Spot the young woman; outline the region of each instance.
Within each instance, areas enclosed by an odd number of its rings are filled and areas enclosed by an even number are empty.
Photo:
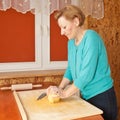
[[[66,70],[63,78],[58,88],[60,92],[60,97],[65,99],[65,98],[69,97],[78,91],[80,91],[81,95],[82,98],[99,108],[103,110],[103,118],[106,120],[116,120],[117,116],[117,107],[116,98],[113,85],[113,79],[111,78],[110,67],[108,63],[107,55],[105,46],[102,39],[96,31],[84,29],[83,24],[84,24],[85,16],[81,10],[77,7],[72,5],[69,5],[64,8],[56,12],[55,17],[61,30],[61,35],[64,35],[69,39],[68,44],[68,66]],[[71,84],[71,86],[67,89],[64,88],[69,84]]]

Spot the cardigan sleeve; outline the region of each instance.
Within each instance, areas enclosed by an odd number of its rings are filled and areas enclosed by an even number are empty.
[[[74,81],[74,85],[80,89],[80,90],[84,89],[84,87],[92,81],[93,82],[92,80],[94,79],[98,65],[99,59],[99,57],[100,53],[99,55],[100,50],[99,52],[100,45],[102,42],[102,41],[99,35],[95,34],[91,34],[93,35],[88,35],[86,39],[84,44],[82,58],[83,58],[81,66],[81,70],[79,71],[78,76]],[[102,49],[104,49],[104,45],[102,45]],[[96,82],[98,81],[93,81]],[[102,66],[102,63],[101,64]]]
[[[72,82],[73,80],[69,66],[68,66],[65,72],[64,77],[66,78]]]
[[[70,63],[68,59],[68,65],[64,75],[65,78],[66,78],[72,82],[73,81],[72,73],[71,73]],[[68,54],[69,54],[69,49],[70,49],[70,40],[68,41]],[[69,59],[69,58],[68,58]]]

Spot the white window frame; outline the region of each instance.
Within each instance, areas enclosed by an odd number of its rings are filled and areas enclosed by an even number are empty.
[[[43,15],[42,18],[43,18],[42,21],[44,21],[43,32],[44,30],[43,34],[44,33],[42,40],[42,44],[43,50],[42,48],[43,52],[43,57],[42,55],[43,59],[43,65],[44,69],[65,69],[67,65],[67,61],[50,61],[50,15]]]

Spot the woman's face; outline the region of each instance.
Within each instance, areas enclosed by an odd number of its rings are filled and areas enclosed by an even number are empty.
[[[72,20],[71,21],[66,19],[65,17],[61,16],[58,20],[58,24],[61,30],[61,35],[65,35],[68,39],[74,39],[76,36],[76,32],[77,28],[76,30],[77,26],[76,23],[74,19]]]

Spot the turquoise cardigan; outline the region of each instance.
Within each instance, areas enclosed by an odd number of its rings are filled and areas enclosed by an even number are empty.
[[[73,82],[76,87],[80,89],[81,94],[83,98],[87,100],[88,99],[109,89],[113,86],[113,81],[110,74],[110,67],[108,63],[107,55],[105,47],[103,41],[99,35],[95,31],[91,30],[87,30],[81,42],[77,47],[75,44],[75,40],[73,39],[69,40],[68,43],[68,65],[64,75],[64,77],[68,79],[72,82]]]

